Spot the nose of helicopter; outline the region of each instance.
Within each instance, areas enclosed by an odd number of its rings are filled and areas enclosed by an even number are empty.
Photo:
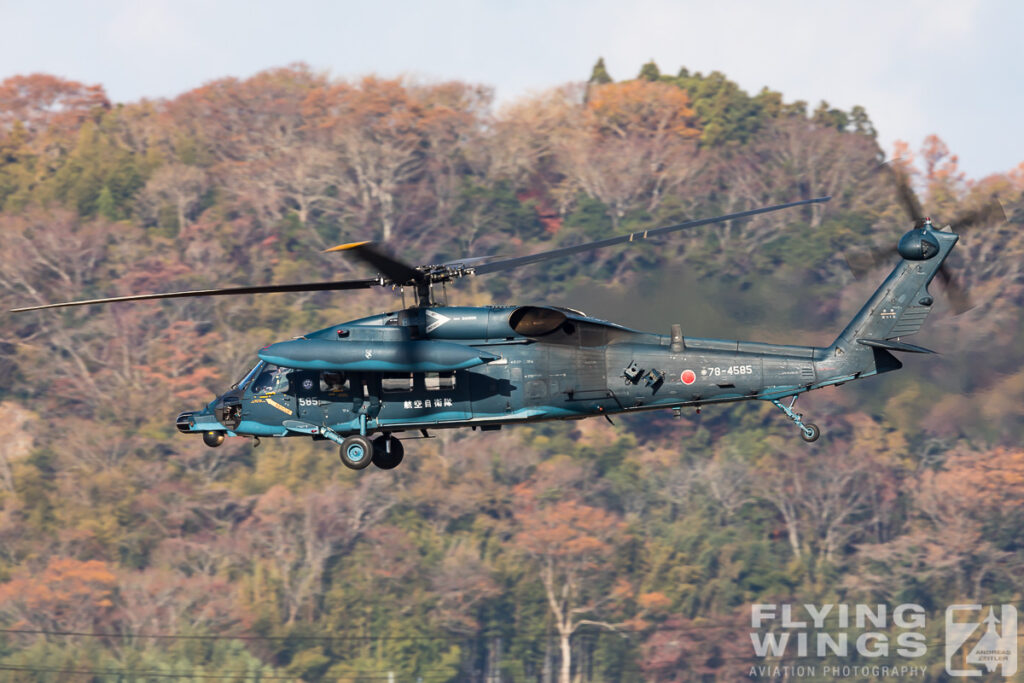
[[[186,433],[191,433],[211,431],[223,431],[225,426],[218,421],[214,413],[208,408],[197,411],[185,411],[179,414],[176,419],[175,424],[179,432]]]
[[[191,432],[194,425],[194,418],[193,420],[194,411],[185,411],[180,413],[176,420],[176,426],[179,432],[186,433]]]

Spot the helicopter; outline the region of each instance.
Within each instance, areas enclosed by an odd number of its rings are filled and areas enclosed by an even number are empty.
[[[915,224],[894,246],[899,258],[889,275],[829,346],[821,347],[685,337],[679,324],[672,324],[668,334],[641,332],[564,307],[541,305],[465,307],[444,305],[434,294],[446,284],[468,276],[480,276],[596,249],[645,241],[679,231],[827,201],[827,195],[696,220],[512,258],[479,257],[417,267],[401,261],[374,242],[347,243],[325,251],[346,253],[377,270],[376,278],[171,292],[65,302],[14,309],[14,313],[60,307],[171,298],[311,291],[347,291],[387,286],[402,293],[402,309],[337,324],[262,348],[257,362],[238,382],[201,409],[183,411],[175,421],[180,433],[199,433],[207,446],[218,447],[229,438],[303,437],[337,443],[343,465],[358,471],[372,464],[388,471],[404,460],[403,439],[429,437],[429,430],[467,427],[489,432],[510,425],[552,420],[574,420],[669,408],[678,417],[685,408],[740,401],[770,401],[795,425],[804,442],[816,442],[821,430],[794,410],[800,394],[901,369],[896,353],[933,353],[903,340],[917,332],[935,303],[927,287],[938,273],[955,299],[959,289],[943,264],[960,237],[951,229],[990,219],[997,213],[991,206],[942,230],[923,215],[907,189],[900,194]],[[893,252],[893,248],[872,252],[855,264],[855,273],[863,274]],[[412,306],[403,306],[407,288],[416,297]]]

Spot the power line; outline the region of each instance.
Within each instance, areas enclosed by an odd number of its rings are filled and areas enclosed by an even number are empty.
[[[152,640],[196,640],[200,641],[221,640],[262,641],[315,641],[320,642],[343,641],[376,641],[383,640],[396,641],[437,640],[460,641],[496,637],[519,639],[535,639],[558,636],[555,631],[541,631],[521,633],[516,629],[505,631],[487,631],[464,635],[450,634],[416,635],[300,635],[216,634],[202,635],[198,634],[118,632],[99,632],[29,629],[0,628],[0,634],[27,635],[42,635],[60,637],[106,638]],[[714,630],[737,630],[734,624],[721,624],[701,623],[684,626],[658,625],[646,628],[619,627],[610,629],[590,624],[579,627],[571,637],[592,637],[597,636],[650,634],[660,632],[676,632],[684,634]],[[945,642],[939,637],[926,638],[927,642]]]
[[[464,642],[501,636],[508,646],[514,643],[525,644],[545,642],[559,636],[553,631],[520,633],[514,629],[506,632],[486,632],[470,635],[443,634],[410,636],[297,635],[293,636],[267,636],[250,634],[216,635],[120,633],[86,632],[22,629],[0,629],[0,634],[38,635],[64,637],[108,638],[176,641],[235,640],[254,642],[269,641],[312,642],[326,644],[333,642],[356,642],[370,643],[376,641],[404,642],[425,641]],[[624,628],[613,631],[589,625],[570,636],[574,643],[593,644],[595,640],[608,637],[625,638],[640,635],[652,636],[658,633],[674,633],[681,637],[736,630],[734,625],[704,623],[681,628],[677,626],[659,625],[645,629]],[[749,654],[721,653],[713,658],[723,662],[740,662],[746,665],[782,664],[795,661],[824,665],[822,658],[787,652],[778,657],[759,656],[752,650]],[[929,637],[922,633],[921,643],[930,649],[942,646],[945,641],[937,636]],[[359,672],[356,676],[365,678],[371,672]],[[729,637],[729,634],[720,634],[717,638]]]
[[[0,629],[0,634],[23,635],[38,635],[58,637],[107,638],[114,639],[210,641],[215,640],[264,641],[303,641],[324,643],[354,641],[362,642],[391,641],[401,642],[422,641],[456,641],[460,642],[477,639],[499,637],[518,640],[539,639],[558,636],[554,631],[518,634],[514,631],[508,632],[483,632],[470,635],[441,634],[425,635],[291,635],[217,634],[204,635],[188,634],[159,634],[123,632],[88,632],[35,629]],[[572,637],[592,637],[596,635],[629,635],[654,631],[679,629],[649,629],[645,630],[623,629],[589,629],[576,631]]]
[[[299,680],[300,676],[285,676],[277,674],[266,674],[256,671],[225,672],[218,674],[193,673],[189,674],[177,674],[155,671],[142,671],[131,669],[61,669],[54,667],[33,667],[13,665],[0,665],[0,671],[4,671],[35,674],[72,674],[84,676],[147,676],[153,678],[176,678],[223,679],[245,677],[264,680]],[[389,672],[367,672],[363,673],[348,673],[332,679],[339,681],[392,680],[397,681],[401,678]],[[452,679],[451,674],[425,673],[413,675],[414,680],[435,681]]]
[[[197,640],[201,641],[218,640],[263,641],[320,641],[324,642],[353,640],[359,641],[394,640],[402,641],[417,640],[463,640],[480,636],[459,636],[448,634],[405,636],[397,636],[381,635],[377,636],[335,635],[287,635],[283,636],[246,634],[211,634],[207,635],[187,634],[169,634],[118,632],[88,632],[35,629],[0,629],[0,633],[31,635],[41,635],[67,637],[110,638],[125,639],[156,640]]]
[[[266,679],[294,680],[298,677],[291,675],[284,675],[266,674],[256,671],[236,672],[216,674],[194,673],[170,673],[166,672],[120,669],[96,669],[43,667],[0,664],[0,671],[39,673],[50,673],[92,675],[108,675],[112,676],[125,675],[132,675],[165,678],[183,678],[216,679],[237,678],[241,675]]]
[[[292,675],[269,674],[258,671],[223,672],[214,674],[200,673],[175,673],[155,671],[126,669],[99,669],[44,667],[0,664],[0,671],[27,673],[49,673],[79,675],[128,676],[175,679],[183,678],[212,680],[235,679],[241,677],[263,680],[299,680],[300,676]],[[846,666],[858,669],[891,668],[910,666],[925,668],[929,662],[886,663],[872,662],[858,662],[844,665],[819,661],[806,664],[800,659],[770,661],[762,659],[726,655],[711,657],[725,665],[738,663],[744,668],[762,666]],[[452,679],[452,674],[447,670],[443,673],[432,673],[428,671],[414,674],[409,677],[399,676],[392,671],[347,672],[331,678],[337,681],[385,680],[398,682],[403,680],[428,681],[442,681]],[[652,675],[661,671],[666,667],[655,667],[650,669],[632,668],[612,669],[619,674],[637,674]],[[719,666],[714,668],[720,671],[726,667]]]
[[[77,675],[132,676],[173,679],[187,678],[209,680],[233,679],[238,678],[272,680],[298,680],[298,676],[262,672],[257,670],[236,671],[178,673],[161,671],[126,669],[68,668],[7,664],[0,664],[0,671],[31,673],[52,673]],[[857,668],[873,668],[926,667],[930,660],[887,661],[883,662],[859,660],[850,663],[814,657],[759,657],[753,654],[719,653],[707,655],[707,659],[717,662],[713,669],[721,671],[736,666],[746,669],[750,667],[803,667],[845,666]],[[408,676],[396,675],[393,669],[361,670],[348,670],[336,673],[333,680],[342,681],[381,680],[397,681],[412,680],[424,682],[450,680],[453,674],[451,669],[432,668],[419,671]],[[665,666],[648,668],[611,668],[618,674],[632,673],[649,675],[664,670]],[[698,669],[702,667],[702,656],[696,655]],[[673,670],[677,664],[668,664]]]
[[[474,634],[392,635],[300,635],[284,636],[245,634],[204,635],[172,633],[97,632],[2,628],[0,634],[66,637],[173,640],[190,641],[216,640],[317,642],[322,643],[355,641],[362,642],[381,641],[407,642],[424,640],[459,642],[496,637],[502,637],[507,644],[537,642],[557,637],[556,633],[550,630],[523,633],[514,628],[503,632],[487,631]],[[257,677],[269,680],[296,680],[296,676],[265,674],[249,671],[181,674],[151,671],[86,669],[24,666],[0,664],[0,671],[78,675],[136,676],[171,679],[188,678],[216,680]],[[593,643],[600,638],[675,633],[681,637],[702,635],[721,638],[732,632],[744,630],[736,624],[692,623],[684,626],[661,624],[642,629],[624,627],[612,631],[592,624],[581,627],[572,636],[575,642]],[[843,658],[837,662],[830,657],[801,656],[787,652],[778,657],[759,656],[754,653],[720,652],[708,658],[717,662],[713,668],[719,670],[730,667],[785,666],[824,666],[844,663]],[[339,681],[378,680],[407,680],[393,677],[393,670],[335,670]],[[416,672],[414,678],[425,682],[451,679],[451,669],[427,669]],[[854,666],[914,666],[919,664],[915,659],[907,661],[857,662]],[[922,633],[924,644],[930,648],[945,641],[938,637],[928,637]],[[636,669],[629,672],[649,674],[657,673],[657,669],[646,670]],[[688,661],[694,653],[679,654]],[[682,649],[702,648],[698,643]]]

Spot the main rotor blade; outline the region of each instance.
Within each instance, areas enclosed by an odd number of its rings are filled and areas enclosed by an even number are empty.
[[[426,275],[415,267],[398,260],[382,251],[375,243],[367,241],[339,245],[326,249],[324,253],[344,251],[376,268],[380,273],[396,284],[417,283],[426,281]]]
[[[853,250],[845,253],[845,259],[855,279],[860,280],[877,267],[894,261],[893,257],[899,255],[895,246],[890,247],[879,247]]]
[[[489,256],[467,257],[446,262],[440,265],[450,268],[465,268],[494,259],[499,257],[490,254]]]
[[[473,267],[474,272],[478,275],[510,269],[542,261],[610,246],[647,239],[690,228],[732,220],[808,204],[827,202],[832,198],[828,196],[782,204],[729,214],[712,218],[692,220],[673,225],[641,231],[572,246],[560,248],[519,257],[501,260]]]
[[[66,302],[11,309],[12,313],[55,308],[158,299],[270,293],[353,290],[369,288],[381,284],[377,279],[332,282],[304,283],[213,289],[136,295]]]

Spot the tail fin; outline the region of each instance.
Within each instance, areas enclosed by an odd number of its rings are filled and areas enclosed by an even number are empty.
[[[903,365],[888,351],[893,350],[919,352],[927,352],[921,348],[898,341],[917,332],[931,310],[934,300],[928,291],[928,286],[958,240],[958,234],[928,229],[928,233],[939,245],[938,253],[926,260],[902,259],[882,284],[830,346],[819,357],[816,367],[819,378],[855,378],[898,369]]]

